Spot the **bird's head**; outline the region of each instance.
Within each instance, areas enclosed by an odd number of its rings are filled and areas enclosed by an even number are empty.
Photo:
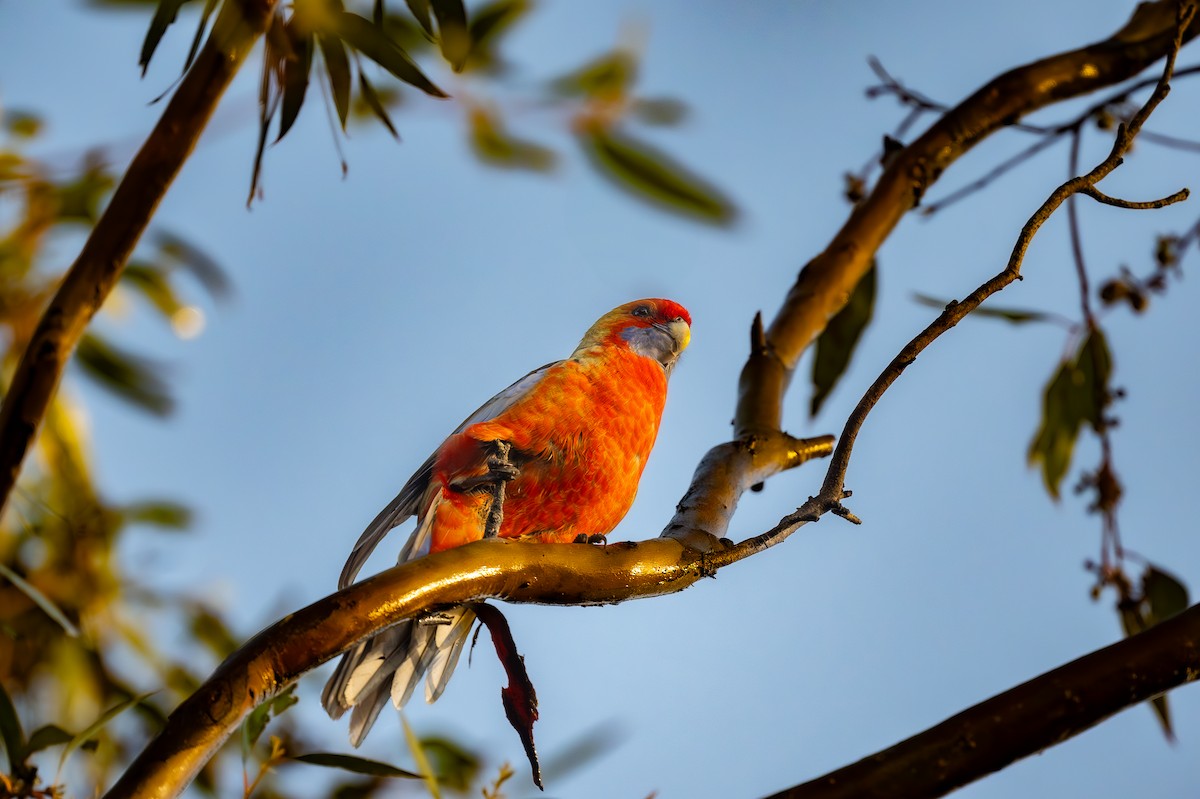
[[[668,373],[690,341],[691,314],[682,306],[668,299],[643,299],[621,305],[603,316],[586,332],[575,354],[597,346],[620,346],[658,361]]]

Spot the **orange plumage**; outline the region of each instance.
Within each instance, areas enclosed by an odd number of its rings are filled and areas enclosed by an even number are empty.
[[[569,358],[537,369],[488,401],[453,432],[363,533],[343,570],[340,586],[348,585],[387,531],[414,515],[418,526],[399,554],[402,561],[482,539],[493,502],[493,458],[498,441],[512,446],[507,459],[518,473],[506,480],[499,536],[567,544],[580,535],[608,534],[624,516],[634,500],[639,480],[656,438],[670,372],[690,338],[690,315],[681,305],[665,299],[645,299],[617,307],[593,324]],[[361,741],[389,696],[401,707],[427,672],[426,699],[433,702],[445,687],[475,617],[463,607],[443,614],[435,625],[404,622],[363,643],[346,655],[325,689],[323,704],[334,718],[353,706],[350,735],[355,746]]]

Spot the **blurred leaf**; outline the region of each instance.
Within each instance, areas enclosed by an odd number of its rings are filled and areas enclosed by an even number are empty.
[[[401,713],[402,726],[406,742],[417,766],[421,776],[425,781],[427,789],[435,799],[441,799],[440,789],[437,778],[425,753],[420,740],[416,736],[403,713]]]
[[[1049,493],[1056,501],[1060,495],[1060,485],[1069,468],[1080,428],[1085,421],[1095,428],[1103,424],[1103,403],[1098,398],[1107,396],[1107,386],[1111,371],[1111,360],[1103,332],[1097,328],[1084,341],[1075,359],[1062,362],[1044,391],[1042,416],[1038,430],[1030,446],[1028,460],[1032,466],[1040,463],[1044,482]]]
[[[736,216],[736,207],[718,189],[659,151],[624,134],[591,125],[580,133],[580,139],[586,152],[600,173],[637,197],[666,209],[682,213],[705,222],[720,225],[732,224]]]
[[[294,696],[295,684],[291,684],[282,693],[271,699],[263,702],[249,714],[242,726],[242,740],[243,756],[247,757],[261,736],[272,716],[277,717],[298,702],[298,698]]]
[[[31,754],[59,745],[69,743],[74,737],[71,733],[55,725],[46,725],[36,730],[30,737],[26,747],[26,755]]]
[[[432,21],[430,0],[406,0],[407,5],[414,18],[418,21],[424,31],[428,36],[433,37],[434,33]]]
[[[14,773],[25,758],[26,741],[20,721],[10,697],[4,687],[0,683],[0,738],[3,742],[9,761],[9,771]]]
[[[75,358],[85,374],[97,381],[97,384],[111,391],[114,395],[156,415],[164,416],[172,410],[173,402],[166,384],[156,372],[159,367],[152,362],[124,351],[93,334],[84,334],[75,353]]]
[[[1089,422],[1094,429],[1100,429],[1104,422],[1103,416],[1107,401],[1108,386],[1112,367],[1111,356],[1104,333],[1097,327],[1091,331],[1080,350],[1076,360],[1076,367],[1081,385],[1079,400],[1083,408],[1082,421]]]
[[[399,135],[391,120],[379,95],[364,73],[360,69],[359,74],[360,96],[366,107],[385,126],[395,139],[399,140]]]
[[[120,279],[125,285],[135,289],[145,297],[165,318],[169,319],[185,306],[178,298],[163,270],[141,261],[129,263],[122,272]]]
[[[295,29],[289,26],[288,31],[291,42],[292,52],[284,61],[283,72],[282,96],[279,129],[275,142],[282,140],[294,123],[303,104],[307,89],[312,62],[312,35],[302,36],[297,35]]]
[[[432,8],[438,23],[438,42],[443,56],[456,72],[461,71],[471,47],[470,35],[468,31],[466,11],[461,0],[431,0]]]
[[[187,56],[185,60],[184,73],[188,70],[196,57],[210,18],[217,6],[219,0],[205,0],[205,6],[198,24],[197,29]]]
[[[79,630],[54,603],[39,590],[4,564],[0,562],[0,575],[8,580],[32,601],[48,616],[65,631],[68,636],[79,637]]]
[[[351,71],[344,45],[336,36],[326,33],[317,33],[317,40],[321,50],[330,84],[334,104],[342,130],[345,131],[350,105]]]
[[[551,88],[554,92],[563,96],[579,96],[608,101],[616,100],[624,96],[636,78],[637,72],[637,63],[632,53],[622,48],[603,55],[577,70],[552,81]]]
[[[1188,591],[1184,584],[1172,575],[1151,565],[1146,568],[1142,578],[1142,591],[1149,607],[1147,621],[1151,625],[1164,621],[1187,609],[1189,602]]]
[[[661,126],[672,126],[678,124],[686,117],[688,110],[687,105],[681,101],[670,98],[636,99],[631,106],[631,113],[638,119],[647,124]]]
[[[199,607],[193,610],[190,626],[190,630],[193,637],[208,648],[215,655],[222,660],[238,648],[239,643],[226,624],[217,614],[205,607]]]
[[[1165,737],[1169,743],[1173,743],[1176,739],[1173,729],[1170,714],[1167,696],[1164,694],[1152,698],[1150,701],[1151,708],[1159,722]]]
[[[71,754],[77,749],[84,746],[115,718],[131,707],[142,702],[154,692],[151,692],[131,697],[108,709],[94,722],[81,732],[68,741],[60,758],[58,771],[62,771],[63,766]]]
[[[824,330],[816,340],[812,375],[813,393],[810,403],[810,415],[815,416],[845,371],[861,336],[872,317],[876,291],[876,269],[874,261],[869,270],[856,285],[846,305],[829,320]]]
[[[142,67],[142,75],[145,76],[148,66],[157,47],[167,28],[175,22],[179,10],[187,0],[160,0],[153,16],[143,44],[138,64]]]
[[[1076,373],[1073,363],[1064,360],[1044,391],[1042,416],[1039,428],[1029,449],[1028,460],[1031,465],[1041,464],[1043,480],[1050,495],[1056,500],[1060,498],[1060,485],[1068,470],[1081,419],[1081,411],[1079,407],[1079,389],[1075,379]]]
[[[432,96],[444,99],[447,95],[430,81],[400,47],[367,19],[348,12],[342,12],[336,16],[336,28],[343,40],[402,81],[422,90]]]
[[[554,152],[537,144],[511,136],[505,130],[501,120],[483,108],[475,107],[470,114],[470,139],[474,152],[482,161],[496,166],[544,172],[553,169],[557,160]]]
[[[476,781],[482,764],[480,757],[449,738],[438,736],[426,736],[420,742],[423,750],[430,761],[440,784],[452,790],[466,792]]]
[[[558,751],[549,757],[543,770],[544,780],[548,783],[557,781],[593,763],[598,759],[616,748],[628,737],[621,733],[621,725],[611,720],[591,727],[564,745],[560,742]]]
[[[101,203],[114,184],[113,177],[95,156],[89,155],[85,168],[75,180],[57,186],[59,220],[93,223],[97,220]]]
[[[970,313],[970,317],[994,318],[1016,324],[1032,322],[1057,321],[1057,316],[1039,311],[980,306]],[[950,302],[916,292],[913,296],[918,303],[943,311]]]
[[[36,137],[43,127],[42,119],[34,113],[18,110],[10,110],[3,113],[4,127],[13,136],[21,138],[31,138]]]
[[[214,299],[224,299],[232,293],[230,282],[224,270],[217,261],[196,245],[174,234],[164,231],[156,231],[155,238],[160,253],[182,267],[197,280]]]
[[[185,529],[192,523],[192,511],[186,506],[166,499],[133,503],[125,506],[120,511],[126,522],[146,524],[159,527],[180,530]]]
[[[506,618],[495,606],[481,602],[469,604],[470,608],[489,631],[498,657],[508,678],[508,683],[501,691],[503,705],[510,724],[520,737],[530,764],[532,781],[543,790],[541,772],[533,736],[533,725],[538,719],[537,699],[535,691],[524,664],[524,658],[518,652]]]
[[[372,760],[350,755],[334,753],[311,753],[293,756],[289,759],[314,765],[340,769],[354,773],[377,777],[423,779],[422,775],[404,770],[383,762]]]
[[[526,13],[532,8],[531,0],[495,0],[480,7],[472,13],[468,26],[470,47],[467,61],[469,69],[485,71],[500,69],[501,65],[496,49],[503,34]]]

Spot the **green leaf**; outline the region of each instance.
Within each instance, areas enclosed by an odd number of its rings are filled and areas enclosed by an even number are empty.
[[[461,0],[432,0],[432,9],[438,23],[438,42],[443,56],[457,73],[461,71],[471,48],[471,42],[468,28],[466,11]]]
[[[243,757],[247,757],[261,736],[272,716],[277,717],[298,702],[298,698],[294,696],[295,684],[291,684],[281,693],[275,697],[262,703],[249,714],[243,724],[242,733],[242,739]]]
[[[359,73],[360,95],[367,107],[380,121],[385,126],[395,139],[399,140],[399,135],[391,120],[379,95],[364,73],[360,69]]]
[[[535,143],[508,135],[499,117],[477,106],[470,113],[470,139],[474,153],[486,163],[501,167],[546,172],[554,168],[556,161],[555,152]]]
[[[53,602],[34,586],[4,564],[0,562],[0,575],[9,580],[12,584],[32,601],[71,637],[79,637],[79,630]]]
[[[122,515],[127,522],[144,524],[164,528],[179,530],[185,529],[191,524],[193,516],[192,511],[186,506],[179,503],[167,500],[154,500],[128,504],[121,509]]]
[[[351,70],[344,46],[339,38],[329,33],[317,33],[317,40],[321,50],[330,84],[334,104],[342,130],[345,131],[350,106]]]
[[[69,743],[74,737],[71,733],[55,725],[46,725],[33,732],[26,746],[26,754],[32,754],[54,746]]]
[[[187,0],[159,0],[158,6],[152,19],[144,41],[138,62],[144,76],[154,53],[163,35],[168,27],[175,22],[179,10]]]
[[[554,80],[551,84],[551,89],[562,96],[581,96],[604,100],[612,100],[624,96],[637,77],[637,62],[632,53],[626,50],[619,49],[603,55],[575,71]]]
[[[20,721],[10,697],[4,687],[0,683],[0,739],[3,743],[9,762],[9,773],[15,772],[18,766],[24,762],[26,755],[26,742]]]
[[[1051,496],[1056,500],[1060,498],[1060,485],[1069,468],[1080,424],[1080,414],[1074,364],[1068,361],[1063,362],[1044,391],[1042,416],[1039,428],[1030,447],[1028,458],[1030,465],[1040,464],[1044,483]]]
[[[156,231],[155,240],[162,256],[171,260],[172,264],[182,267],[204,287],[211,297],[218,300],[226,298],[232,293],[230,282],[224,270],[218,262],[200,247],[172,233],[165,231]]]
[[[157,373],[158,365],[153,362],[125,351],[93,334],[85,334],[79,344],[74,357],[86,375],[96,381],[98,385],[110,391],[116,396],[158,416],[164,416],[172,410],[173,402],[166,384]]]
[[[1034,322],[1059,321],[1057,316],[1040,311],[981,306],[971,312],[970,317],[994,318],[1016,324]],[[926,295],[917,293],[912,296],[920,304],[942,310],[951,302]]]
[[[204,645],[219,658],[223,659],[238,648],[238,641],[220,616],[206,607],[200,606],[193,609],[192,616],[189,627],[193,638]]]
[[[400,47],[384,34],[382,30],[363,17],[347,12],[342,12],[336,16],[336,30],[343,40],[399,79],[435,97],[444,98],[448,96],[430,81]]]
[[[289,757],[293,760],[319,766],[335,768],[350,772],[374,777],[423,779],[422,775],[404,770],[383,762],[372,760],[350,755],[334,753],[310,753]]]
[[[1164,621],[1187,609],[1190,603],[1186,586],[1176,577],[1149,564],[1142,577],[1142,593],[1150,608],[1146,618],[1151,625]]]
[[[94,722],[81,732],[69,740],[60,758],[58,770],[61,772],[66,761],[73,752],[86,744],[114,719],[132,706],[140,703],[153,694],[153,691],[129,698],[108,709]]]
[[[421,742],[416,736],[403,713],[401,713],[402,726],[406,742],[414,758],[421,776],[425,781],[430,794],[436,799],[441,799],[439,783],[430,763],[426,756]]]
[[[76,221],[92,224],[98,219],[100,206],[115,182],[113,177],[99,161],[90,161],[83,173],[71,182],[57,186],[58,218],[64,221]]]
[[[673,126],[682,122],[687,115],[688,109],[687,105],[681,101],[670,98],[635,99],[631,107],[632,114],[643,123],[658,126]]]
[[[33,113],[20,110],[9,110],[0,115],[3,119],[5,129],[15,137],[28,139],[36,137],[42,129],[43,125],[42,118]]]
[[[876,268],[874,263],[854,288],[846,305],[830,319],[825,328],[816,341],[812,375],[813,393],[810,403],[810,415],[815,416],[847,368],[860,337],[872,318],[876,291]]]
[[[1076,361],[1076,368],[1079,376],[1080,390],[1080,402],[1083,408],[1081,421],[1086,421],[1095,429],[1100,430],[1104,423],[1103,415],[1108,403],[1108,387],[1112,366],[1111,356],[1103,332],[1097,326],[1090,334],[1080,349]]]
[[[472,14],[468,26],[470,46],[468,65],[469,69],[498,71],[502,67],[496,49],[503,34],[533,6],[530,0],[498,0],[479,7]]]
[[[205,6],[198,24],[197,29],[187,56],[185,60],[184,73],[188,70],[195,59],[207,28],[207,24],[210,18],[217,6],[219,0],[205,0]]]
[[[421,27],[428,36],[433,37],[434,33],[431,14],[431,7],[430,0],[406,0],[407,5],[414,18],[417,20]]]
[[[184,307],[184,303],[179,300],[164,271],[157,267],[141,261],[129,263],[123,271],[120,278],[123,284],[138,291],[168,320]]]
[[[430,761],[440,784],[454,791],[467,792],[476,781],[482,765],[479,756],[463,747],[455,741],[441,736],[425,736],[420,742],[423,750]]]
[[[681,213],[704,222],[719,225],[730,225],[738,215],[735,206],[721,191],[663,153],[625,134],[592,125],[579,134],[586,153],[602,175],[634,196],[667,210]]]
[[[297,36],[294,29],[288,27],[288,33],[291,40],[292,52],[284,61],[279,132],[275,141],[279,142],[292,127],[303,104],[308,85],[312,62],[312,36]]]
[[[1041,465],[1044,483],[1052,498],[1059,499],[1061,483],[1069,469],[1080,428],[1086,422],[1096,429],[1105,423],[1103,416],[1108,397],[1112,363],[1103,332],[1096,327],[1083,342],[1075,358],[1062,362],[1044,392],[1042,417],[1028,454],[1029,465]]]

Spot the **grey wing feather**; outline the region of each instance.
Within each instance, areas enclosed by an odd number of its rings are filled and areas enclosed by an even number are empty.
[[[430,484],[434,459],[432,454],[409,479],[397,495],[375,518],[366,528],[356,543],[343,568],[338,583],[339,590],[350,585],[375,548],[390,530],[417,514],[421,500]],[[402,556],[401,561],[409,559]]]
[[[358,747],[389,699],[399,708],[406,702],[423,677],[427,676],[426,699],[431,703],[442,693],[456,665],[474,621],[474,614],[464,607],[445,610],[446,624],[423,625],[408,619],[364,641],[345,654],[323,691],[322,704],[335,720],[351,707],[350,741]],[[371,522],[356,543],[340,575],[339,589],[351,584],[380,541],[390,530],[422,512],[422,504],[437,505],[441,491],[430,496],[436,452],[413,474],[396,497]],[[471,425],[492,419],[517,402],[556,362],[534,370],[490,399],[454,430],[457,434]],[[423,554],[432,531],[433,514],[427,511],[399,554],[400,563]]]

